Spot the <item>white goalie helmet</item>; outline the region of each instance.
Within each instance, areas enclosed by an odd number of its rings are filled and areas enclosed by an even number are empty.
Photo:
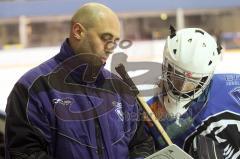
[[[218,46],[214,38],[205,31],[199,28],[188,28],[180,30],[176,32],[174,28],[170,26],[171,34],[167,39],[164,50],[163,69],[164,88],[167,94],[164,98],[164,104],[166,109],[169,114],[177,116],[181,115],[187,111],[189,102],[198,97],[202,94],[205,89],[209,84],[214,72],[216,66],[221,59],[221,47]]]

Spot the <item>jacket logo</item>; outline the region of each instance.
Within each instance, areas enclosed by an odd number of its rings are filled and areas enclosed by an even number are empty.
[[[124,119],[124,118],[122,110],[122,103],[114,101],[112,103],[114,107],[116,107],[115,111],[121,121],[125,120]]]
[[[73,100],[74,99],[68,98],[59,99],[61,98],[56,98],[52,100],[53,104],[60,104],[64,106],[68,106],[72,104]]]

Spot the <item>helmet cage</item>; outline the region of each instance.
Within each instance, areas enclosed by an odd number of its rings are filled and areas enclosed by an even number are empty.
[[[192,100],[196,98],[202,93],[209,83],[211,78],[213,74],[211,73],[207,74],[191,72],[184,70],[175,65],[171,63],[165,58],[164,60],[164,64],[162,65],[164,86],[167,93],[169,95],[174,99],[177,101],[187,101]],[[192,88],[189,90],[185,90],[183,89],[185,85],[189,85],[187,86]]]

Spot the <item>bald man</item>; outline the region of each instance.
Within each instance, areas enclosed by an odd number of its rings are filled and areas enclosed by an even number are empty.
[[[110,53],[113,53],[113,44],[119,40],[120,28],[119,20],[112,10],[103,5],[94,3],[84,4],[72,17],[69,39],[68,37],[62,45],[60,51],[57,55],[23,75],[15,85],[9,96],[6,111],[7,115],[5,136],[6,158],[12,158],[43,159],[47,158],[68,159],[117,159],[142,158],[149,155],[153,152],[152,139],[144,131],[141,112],[131,91],[117,76],[104,69],[104,65]]]

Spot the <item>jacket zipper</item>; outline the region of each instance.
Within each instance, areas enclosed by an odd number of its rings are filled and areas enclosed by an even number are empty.
[[[104,157],[104,148],[102,138],[102,133],[100,128],[100,124],[98,118],[96,118],[95,120],[94,118],[95,124],[96,139],[97,145],[97,151],[99,158],[99,159],[103,159]]]

